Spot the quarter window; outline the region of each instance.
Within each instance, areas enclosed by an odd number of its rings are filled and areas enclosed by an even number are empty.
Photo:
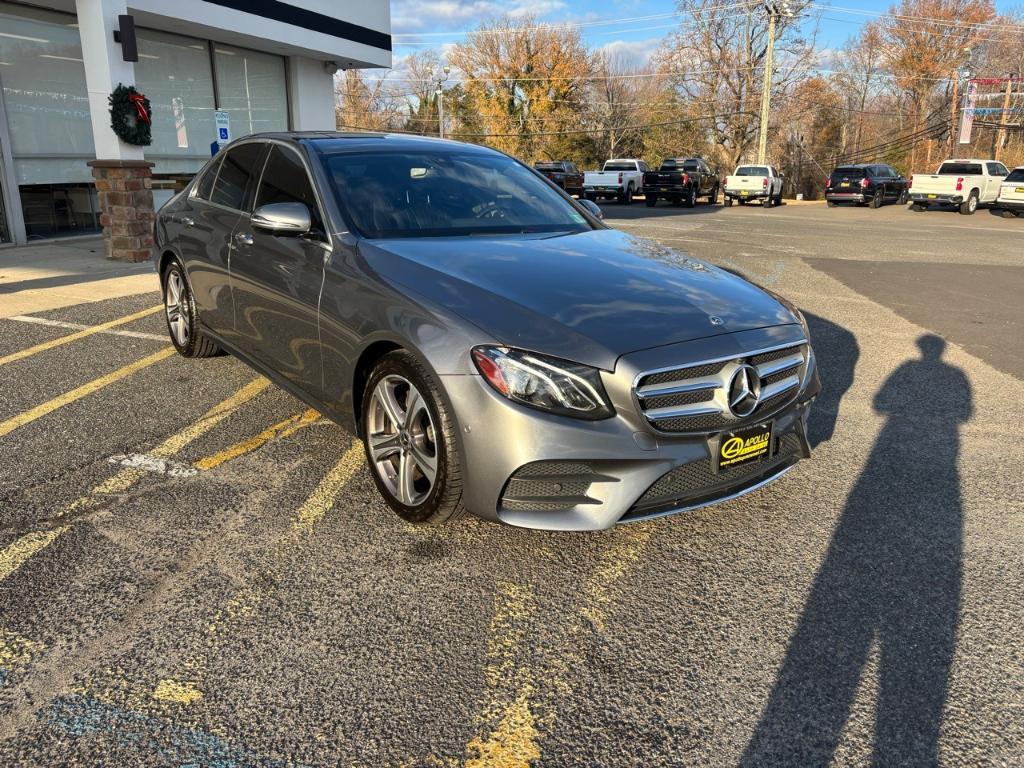
[[[247,193],[251,185],[251,181],[257,172],[258,162],[263,156],[264,144],[256,142],[250,142],[228,150],[216,178],[210,200],[214,203],[238,210],[247,210],[248,197]]]
[[[296,153],[277,145],[272,145],[256,199],[256,207],[274,203],[304,203],[309,210],[314,229],[322,229],[317,199],[307,172],[303,163]]]
[[[219,157],[208,164],[207,168],[203,172],[197,184],[195,196],[200,199],[205,200],[209,200],[217,175],[217,171],[222,157]]]

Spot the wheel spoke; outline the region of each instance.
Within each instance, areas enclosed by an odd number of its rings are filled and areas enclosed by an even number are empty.
[[[396,398],[393,386],[389,386],[388,380],[384,379],[377,385],[374,396],[395,430],[398,430],[405,422],[405,414],[398,402]]]
[[[398,434],[381,434],[370,434],[368,440],[373,460],[379,462],[400,451],[401,448]]]
[[[400,455],[397,487],[399,499],[403,504],[412,505],[415,497],[414,476],[415,463],[411,460],[409,453],[404,453]]]
[[[405,411],[403,425],[408,430],[412,429],[419,412],[424,408],[423,402],[419,392],[414,387],[410,387],[407,394]]]
[[[432,456],[422,447],[417,445],[415,441],[410,445],[410,451],[415,462],[432,487],[436,476],[437,468],[437,461],[436,456]]]

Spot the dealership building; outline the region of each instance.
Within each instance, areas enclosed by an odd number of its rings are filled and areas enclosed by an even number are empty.
[[[209,159],[218,141],[263,131],[335,129],[334,74],[339,69],[391,66],[389,0],[366,0],[356,3],[327,0],[131,0],[78,0],[12,3],[0,2],[0,246],[103,231],[110,257],[137,259],[148,247],[153,211]],[[151,143],[145,147],[126,143],[112,131],[108,97],[122,83],[145,95],[151,104]]]

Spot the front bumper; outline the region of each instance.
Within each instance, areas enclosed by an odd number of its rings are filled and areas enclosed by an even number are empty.
[[[773,425],[771,450],[762,462],[718,474],[711,466],[719,432],[702,434],[668,434],[654,430],[634,406],[632,388],[637,372],[669,364],[707,359],[710,339],[653,350],[622,358],[614,374],[604,373],[605,387],[617,412],[613,418],[592,422],[558,417],[512,403],[493,391],[479,375],[443,376],[459,429],[462,451],[463,505],[478,516],[522,527],[556,530],[595,530],[703,506],[750,492],[781,476],[811,452],[805,433],[811,403],[821,387],[815,366],[808,372],[799,396],[780,411],[766,415]],[[756,350],[778,340],[780,328],[726,335],[737,349]],[[786,340],[803,338],[799,327],[785,326]],[[731,346],[720,343],[718,355],[731,353]],[[746,420],[743,425],[763,422]]]
[[[914,203],[935,204],[953,204],[958,205],[962,203],[964,199],[964,195],[957,195],[922,193],[915,193],[911,192],[909,195],[909,200]]]

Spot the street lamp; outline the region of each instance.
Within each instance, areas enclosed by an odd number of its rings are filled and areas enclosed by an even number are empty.
[[[788,0],[765,1],[764,9],[767,14],[769,22],[768,33],[768,43],[766,55],[759,130],[758,157],[757,163],[762,166],[766,161],[767,134],[770,110],[770,102],[773,73],[773,61],[777,19],[783,16],[790,18],[794,13]]]
[[[438,131],[440,138],[444,138],[444,117],[443,94],[444,96],[443,84],[447,81],[450,71],[449,66],[445,65],[443,68],[443,77],[438,78],[436,82],[435,96],[437,100],[438,108],[438,120],[439,124]]]

